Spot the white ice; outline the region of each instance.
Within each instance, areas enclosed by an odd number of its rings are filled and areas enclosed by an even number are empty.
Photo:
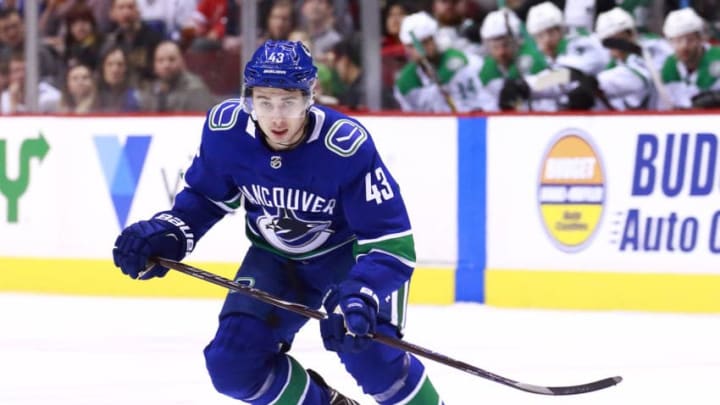
[[[550,397],[524,393],[426,359],[427,370],[447,405],[508,404],[638,405],[720,404],[720,315],[651,314],[628,312],[580,312],[500,309],[474,304],[458,304],[451,306],[411,306],[406,340],[503,376],[538,385],[570,385],[620,374],[626,380],[619,385],[602,391],[570,397]],[[201,351],[214,332],[220,300],[138,299],[96,298],[43,295],[0,294],[0,405],[38,404],[85,405],[239,404],[214,392],[205,370]],[[334,355],[323,350],[316,321],[312,321],[299,333],[292,352],[305,366],[319,370],[330,384],[364,404],[372,404],[344,371]]]

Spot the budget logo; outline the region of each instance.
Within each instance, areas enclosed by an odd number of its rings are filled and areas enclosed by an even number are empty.
[[[563,251],[576,252],[585,248],[599,226],[602,215],[605,198],[605,178],[600,157],[586,133],[576,129],[567,129],[557,134],[544,156],[540,167],[538,197],[541,217],[544,227],[554,244]]]
[[[151,141],[151,135],[128,135],[124,146],[121,145],[118,137],[114,135],[96,135],[94,140],[103,172],[114,207],[119,225],[121,229],[125,227],[127,219]]]

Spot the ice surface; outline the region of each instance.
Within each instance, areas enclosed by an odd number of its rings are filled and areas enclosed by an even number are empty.
[[[425,359],[428,371],[447,405],[508,404],[638,405],[720,404],[718,385],[720,377],[720,315],[653,314],[628,312],[583,312],[501,309],[472,304],[458,304],[450,306],[410,306],[406,340],[500,375],[538,385],[571,385],[616,375],[626,378],[620,385],[599,392],[569,397],[549,397],[524,393]],[[0,405],[38,404],[85,405],[239,404],[214,392],[205,371],[202,350],[214,333],[220,300],[130,299],[11,294],[0,294]],[[364,404],[373,404],[348,376],[334,355],[323,350],[316,321],[311,321],[298,336],[291,353],[306,366],[320,371],[329,383]]]

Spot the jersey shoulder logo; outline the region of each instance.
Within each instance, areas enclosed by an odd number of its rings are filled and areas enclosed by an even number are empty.
[[[227,131],[234,127],[237,122],[240,111],[242,111],[242,99],[227,99],[213,107],[208,115],[208,126],[211,131]]]
[[[348,119],[339,119],[332,124],[325,138],[325,144],[328,149],[337,154],[343,157],[349,157],[353,155],[367,139],[368,135],[364,128],[363,128],[356,123]]]

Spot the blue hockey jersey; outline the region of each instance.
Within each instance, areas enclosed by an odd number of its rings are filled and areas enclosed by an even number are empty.
[[[352,243],[356,262],[348,277],[365,283],[382,297],[396,290],[410,278],[415,260],[413,237],[407,213],[398,185],[382,161],[368,132],[359,122],[330,108],[315,106],[310,108],[306,136],[302,144],[288,151],[274,151],[267,146],[260,129],[243,109],[240,99],[230,99],[219,104],[207,113],[200,148],[185,176],[187,186],[177,197],[172,211],[187,222],[197,239],[226,214],[242,205],[246,212],[246,234],[254,245],[291,259],[307,260]]]

